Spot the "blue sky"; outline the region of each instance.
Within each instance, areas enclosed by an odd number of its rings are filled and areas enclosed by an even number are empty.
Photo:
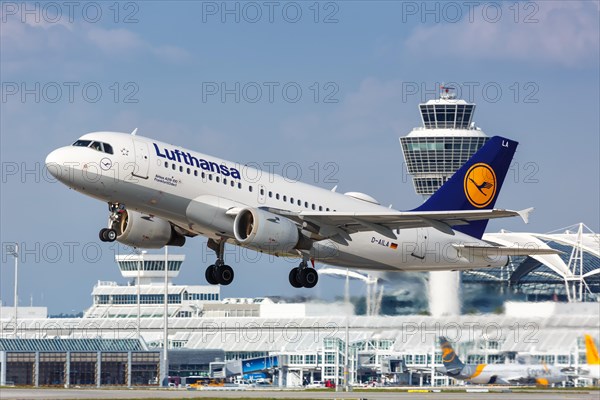
[[[0,51],[2,90],[0,123],[2,172],[0,241],[20,243],[30,251],[22,256],[20,303],[49,306],[51,312],[81,310],[89,305],[91,288],[96,281],[120,279],[110,244],[98,243],[97,231],[106,224],[106,205],[73,192],[49,178],[42,168],[46,154],[85,133],[98,130],[131,131],[213,155],[242,162],[275,163],[278,174],[287,162],[302,165],[302,180],[325,187],[339,186],[339,191],[363,191],[399,209],[411,209],[420,203],[404,170],[398,138],[420,124],[416,104],[433,96],[441,82],[455,82],[465,97],[477,103],[475,122],[489,135],[504,135],[520,142],[512,175],[503,187],[497,206],[515,209],[537,207],[529,226],[516,219],[492,222],[489,229],[543,232],[581,222],[599,231],[599,112],[599,2],[560,2],[482,3],[473,9],[465,2],[405,2],[380,1],[317,2],[228,2],[226,11],[222,2],[156,2],[76,3],[72,10],[62,3],[2,3]],[[228,262],[236,267],[237,281],[222,291],[224,296],[301,295],[328,298],[343,292],[343,282],[323,278],[316,289],[291,292],[286,275],[295,262],[263,258],[258,261]],[[197,238],[175,252],[187,254],[179,283],[204,284],[204,268],[213,257],[205,248],[205,240]],[[0,286],[5,304],[12,304],[12,261],[3,248]],[[222,98],[221,88],[233,90]],[[352,288],[359,295],[363,289],[357,285]]]

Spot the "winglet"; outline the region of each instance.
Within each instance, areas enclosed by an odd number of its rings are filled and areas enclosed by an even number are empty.
[[[137,132],[138,128],[136,128],[132,131],[131,135],[134,136],[138,133]]]
[[[534,207],[531,207],[526,209],[518,211],[517,210],[518,215],[522,218],[525,223],[528,224],[529,222],[529,215],[534,211]]]
[[[335,185],[331,190],[331,192],[336,192],[336,191],[338,187],[338,185]]]

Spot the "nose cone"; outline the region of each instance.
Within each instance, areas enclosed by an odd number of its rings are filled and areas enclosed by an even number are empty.
[[[62,182],[67,183],[69,179],[68,164],[70,161],[68,157],[68,149],[63,147],[55,150],[48,154],[45,161],[46,167],[48,171],[53,177]]]

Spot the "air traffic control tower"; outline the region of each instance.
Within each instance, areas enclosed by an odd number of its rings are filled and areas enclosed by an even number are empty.
[[[488,138],[481,129],[475,126],[473,117],[476,105],[457,98],[452,87],[441,86],[440,99],[431,100],[418,105],[423,126],[414,128],[407,136],[399,138],[408,172],[412,177],[416,193],[427,199],[445,182],[477,151],[484,145]],[[460,273],[453,271],[437,271],[429,273],[429,308],[432,316],[456,315],[460,313],[459,289],[460,285]]]

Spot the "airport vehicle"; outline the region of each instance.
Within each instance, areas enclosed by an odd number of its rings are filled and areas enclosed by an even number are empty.
[[[596,346],[592,337],[586,334],[584,336],[586,348],[586,364],[580,367],[582,377],[588,377],[593,379],[600,380],[600,357]]]
[[[493,208],[518,143],[502,137],[493,137],[424,204],[411,211],[397,211],[381,205],[371,196],[358,192],[339,193],[274,175],[137,135],[133,133],[97,132],[84,135],[71,145],[54,150],[45,158],[49,172],[70,188],[107,203],[109,207],[108,226],[100,231],[100,241],[116,241],[138,248],[160,248],[164,246],[183,246],[186,237],[208,236],[208,247],[216,253],[216,262],[206,269],[205,278],[211,284],[229,285],[234,279],[234,271],[224,261],[224,247],[226,242],[278,256],[297,256],[303,261],[289,272],[289,282],[294,287],[314,287],[319,280],[313,261],[350,268],[389,271],[458,270],[506,265],[509,255],[556,253],[550,249],[493,246],[481,239],[489,219],[520,216],[527,222],[530,209],[515,211]]]
[[[568,368],[563,369],[543,364],[523,364],[519,363],[505,364],[463,364],[448,341],[443,337],[439,338],[442,351],[442,359],[444,366],[443,373],[455,379],[463,380],[475,384],[493,384],[504,385],[527,384],[535,384],[543,386],[568,380],[567,372]]]

